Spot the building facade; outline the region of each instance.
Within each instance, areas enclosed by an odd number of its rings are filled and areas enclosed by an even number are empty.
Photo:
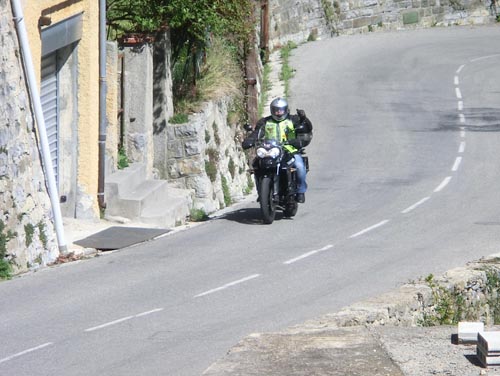
[[[99,131],[99,2],[94,0],[23,0],[22,4],[35,71],[39,76],[40,92],[49,141],[52,161],[61,203],[62,216],[85,219],[99,217],[99,209],[97,200],[99,165],[98,161],[99,151],[98,143]]]

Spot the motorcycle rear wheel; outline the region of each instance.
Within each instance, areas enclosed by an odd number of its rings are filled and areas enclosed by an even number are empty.
[[[275,218],[276,210],[276,205],[273,200],[273,182],[271,178],[267,177],[263,177],[260,186],[260,203],[261,211],[263,218],[263,222],[266,224],[272,224]]]

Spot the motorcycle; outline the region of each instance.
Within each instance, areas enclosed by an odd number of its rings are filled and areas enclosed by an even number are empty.
[[[261,212],[264,224],[270,224],[274,221],[277,210],[282,210],[285,217],[292,217],[296,215],[298,208],[298,203],[296,200],[297,183],[296,170],[293,166],[295,161],[294,156],[284,150],[282,143],[277,140],[257,140],[254,146],[256,150],[256,157],[253,163],[253,168],[251,171],[255,176],[260,205]],[[307,172],[308,170],[308,158],[304,155],[305,151],[301,148],[301,152]]]

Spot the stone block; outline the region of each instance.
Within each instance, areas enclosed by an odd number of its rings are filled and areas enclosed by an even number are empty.
[[[405,25],[418,23],[419,21],[419,13],[416,11],[411,11],[413,12],[408,12],[403,14],[403,24]]]
[[[183,149],[183,145],[182,141],[178,140],[173,140],[175,141],[169,141],[168,144],[168,158],[180,158],[184,157]]]
[[[202,146],[200,142],[199,141],[195,139],[196,140],[189,140],[184,143],[184,145],[185,155],[188,157],[200,154],[202,150]]]
[[[496,331],[489,332],[478,333],[477,348],[477,357],[484,367],[493,366],[500,366],[500,332]]]
[[[488,353],[498,353],[500,356],[500,331],[490,331],[486,332],[478,332],[478,346]]]
[[[353,27],[355,28],[359,28],[370,25],[371,23],[371,18],[369,17],[365,17],[361,18],[358,18],[353,20]]]
[[[458,341],[463,342],[476,343],[478,339],[478,333],[484,332],[484,323],[480,322],[459,322],[458,327]]]
[[[198,135],[197,127],[195,125],[191,124],[185,124],[183,125],[179,125],[174,128],[175,132],[175,136],[178,138],[184,138],[197,137]]]

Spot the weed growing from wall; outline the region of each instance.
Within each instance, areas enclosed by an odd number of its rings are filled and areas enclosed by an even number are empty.
[[[215,182],[217,175],[217,165],[220,159],[219,154],[217,150],[213,148],[208,148],[206,151],[208,157],[208,161],[205,161],[205,171],[208,177],[210,178],[211,182]]]
[[[39,230],[39,238],[42,243],[44,249],[47,249],[48,241],[47,236],[45,231],[46,227],[44,222],[42,221],[40,221],[37,226]]]
[[[431,274],[424,280],[432,290],[434,305],[434,315],[429,315],[425,316],[424,322],[420,323],[424,326],[445,325],[453,325],[458,324],[465,312],[465,298],[453,288],[451,290],[437,284],[432,274]]]
[[[190,220],[194,222],[199,222],[204,221],[208,219],[208,215],[206,213],[203,209],[194,209],[194,208],[190,210]]]
[[[339,18],[340,20],[340,15],[341,11],[339,2],[335,0],[336,1],[326,0],[321,0],[321,3],[323,10],[327,26],[330,29],[331,35],[338,34],[337,25]]]
[[[174,124],[184,124],[188,122],[189,120],[188,115],[185,113],[177,113],[169,119],[169,123]]]
[[[217,168],[215,164],[213,162],[209,161],[205,161],[205,171],[211,182],[215,182],[217,175]]]
[[[223,192],[225,208],[231,205],[232,203],[229,187],[227,180],[224,176],[221,176],[221,183]]]
[[[215,121],[212,125],[214,134],[214,140],[216,145],[219,146],[221,142],[220,137],[218,131],[218,127]]]
[[[6,259],[7,255],[7,244],[9,241],[17,236],[17,233],[10,230],[5,232],[5,226],[4,222],[0,219],[0,280],[9,279],[11,278],[12,269],[10,264],[8,260]]]
[[[119,147],[118,152],[118,158],[117,165],[118,169],[123,169],[129,166],[129,161],[124,148],[123,147]]]
[[[234,179],[236,172],[236,167],[233,159],[232,156],[229,160],[228,165],[228,171],[230,172],[232,179]]]
[[[423,326],[446,325],[454,325],[461,321],[476,321],[484,319],[484,315],[493,318],[495,324],[500,323],[500,299],[499,295],[500,285],[500,279],[499,272],[493,268],[489,267],[484,270],[486,274],[486,284],[482,291],[477,292],[484,294],[486,300],[480,299],[466,300],[466,291],[455,286],[448,288],[441,286],[434,280],[434,276],[431,273],[425,280],[432,292],[434,305],[432,312],[425,312],[423,319],[420,323]],[[468,287],[469,291],[472,288]]]
[[[488,268],[486,271],[487,282],[486,289],[487,295],[488,297],[487,302],[495,325],[500,324],[500,298],[499,294],[500,286],[500,278],[498,272],[492,268]]]
[[[28,248],[32,243],[33,241],[34,230],[35,232],[35,227],[30,223],[29,223],[24,226],[25,232],[25,243]]]

